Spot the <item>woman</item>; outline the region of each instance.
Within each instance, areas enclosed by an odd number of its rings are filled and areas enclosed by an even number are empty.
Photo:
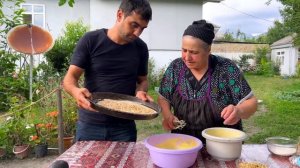
[[[242,129],[241,119],[247,119],[257,110],[257,101],[252,92],[250,87],[238,68],[231,60],[210,54],[211,46],[214,36],[214,28],[212,24],[208,23],[204,20],[199,21],[194,21],[192,25],[188,26],[183,35],[182,40],[182,57],[171,62],[164,75],[160,85],[158,102],[162,109],[163,119],[163,127],[167,130],[172,130],[173,133],[181,133],[191,135],[197,137],[205,142],[201,134],[202,130],[211,127],[226,127]],[[182,129],[174,129],[176,125],[176,120],[184,120],[187,125]],[[173,108],[174,114],[170,109]]]

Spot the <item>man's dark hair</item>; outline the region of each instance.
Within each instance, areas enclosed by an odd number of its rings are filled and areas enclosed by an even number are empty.
[[[149,0],[122,0],[121,4],[119,8],[120,9],[124,12],[125,16],[126,17],[132,14],[132,12],[136,12],[137,14],[141,15],[144,20],[148,21],[152,19],[152,10],[150,5],[148,1]]]

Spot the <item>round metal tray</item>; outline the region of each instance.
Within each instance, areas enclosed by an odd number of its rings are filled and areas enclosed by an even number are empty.
[[[147,120],[152,119],[158,116],[161,111],[161,108],[156,103],[152,102],[146,102],[141,100],[136,97],[127,95],[114,93],[108,92],[93,92],[90,100],[92,107],[93,108],[99,112],[103,114],[125,119],[138,120]],[[128,112],[118,111],[107,108],[96,103],[99,101],[103,99],[123,100],[125,100],[135,102],[152,109],[157,113],[151,114],[135,114]]]

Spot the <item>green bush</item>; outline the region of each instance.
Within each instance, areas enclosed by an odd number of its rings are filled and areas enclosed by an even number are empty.
[[[157,71],[155,71],[155,62],[153,58],[152,57],[149,59],[148,66],[148,77],[149,85],[149,89],[155,89],[153,88],[158,87],[165,71],[165,68],[160,69]]]
[[[55,41],[55,43],[52,49],[46,53],[45,54],[46,59],[48,62],[61,77],[66,71],[69,65],[70,59],[73,53],[73,51],[79,39],[88,31],[89,27],[84,25],[82,21],[80,20],[76,22],[67,22],[65,26],[65,31],[64,31],[62,36],[58,37]]]
[[[29,87],[26,78],[28,79],[28,77],[23,75],[24,73],[23,71],[19,71],[19,73],[16,72],[16,66],[17,68],[16,62],[20,57],[20,55],[10,53],[3,50],[1,51],[0,52],[0,84],[1,82],[0,89],[0,112],[7,111],[10,107],[9,101],[10,97],[17,94],[24,97],[27,97],[29,92]]]
[[[9,114],[11,114],[6,120],[4,126],[6,134],[11,141],[12,141],[13,145],[19,145],[28,144],[29,142],[29,137],[32,133],[33,129],[30,129],[28,122],[25,115],[28,111],[21,110],[20,107],[24,107],[19,105],[25,105],[25,103],[23,100],[16,96],[13,96],[11,99],[11,103],[12,107],[9,112]]]
[[[243,72],[247,72],[251,70],[251,66],[249,62],[249,59],[251,59],[255,57],[252,55],[242,54],[244,55],[240,56],[240,60],[236,62],[238,63],[237,64],[239,67]]]
[[[254,72],[254,74],[259,75],[270,76],[279,75],[280,71],[280,65],[278,62],[274,62],[266,55],[269,53],[269,49],[265,47],[261,48],[257,48],[254,55],[255,59],[256,66]]]

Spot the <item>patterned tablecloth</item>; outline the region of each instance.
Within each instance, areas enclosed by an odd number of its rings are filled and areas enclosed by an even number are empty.
[[[68,162],[70,168],[130,168],[154,168],[158,167],[153,164],[149,155],[148,149],[144,146],[143,142],[122,142],[100,141],[81,141],[76,143],[70,148],[61,155],[55,160],[64,160]],[[289,161],[289,157],[283,157],[271,155],[267,149],[267,146],[263,144],[264,145],[243,145],[241,157],[235,161],[223,162],[225,161],[218,161],[211,158],[204,148],[199,152],[197,159],[195,163],[191,168],[236,168],[239,162],[243,161],[248,162],[258,162],[263,163],[267,165],[271,168],[296,168],[296,166],[292,166]]]

